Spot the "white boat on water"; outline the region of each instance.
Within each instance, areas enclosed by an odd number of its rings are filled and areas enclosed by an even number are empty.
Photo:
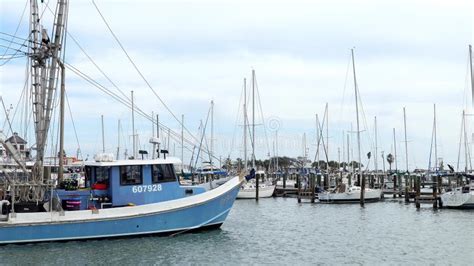
[[[294,180],[288,180],[287,178],[286,183],[284,188],[284,184],[283,180],[281,180],[277,181],[276,186],[277,188],[282,189],[286,188],[288,189],[292,188],[296,189],[297,187],[296,181]]]
[[[243,185],[242,184],[240,191],[238,192],[237,199],[255,199],[256,197],[256,184],[253,182],[249,182]],[[273,194],[275,189],[275,185],[259,184],[259,198],[267,198],[272,197]]]
[[[276,186],[271,184],[271,183],[266,180],[266,176],[264,171],[257,171],[255,175],[261,182],[263,182],[258,185],[258,193],[259,191],[258,197],[261,198],[267,198],[272,197]],[[242,184],[240,189],[237,195],[237,199],[255,199],[256,197],[256,188],[257,188],[256,184],[255,179],[252,179],[246,183]]]
[[[342,184],[334,190],[321,193],[318,194],[319,200],[320,202],[335,203],[356,203],[360,202],[361,187],[357,186],[350,186],[350,187],[345,184]],[[379,201],[382,197],[383,194],[381,189],[374,189],[366,188],[365,191],[364,198],[365,202],[372,202]]]
[[[451,208],[466,209],[470,209],[474,208],[474,183],[471,182],[470,185],[457,188],[453,191],[447,192],[441,195],[441,200],[444,207]]]

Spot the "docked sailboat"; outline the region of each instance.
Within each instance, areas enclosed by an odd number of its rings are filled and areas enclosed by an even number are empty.
[[[256,188],[257,184],[256,179],[259,179],[258,190],[258,198],[268,198],[273,196],[276,186],[271,183],[266,177],[265,171],[257,171],[255,174],[255,179],[250,179],[247,183],[242,184],[237,196],[238,199],[256,199]]]
[[[320,202],[335,203],[357,203],[360,201],[361,193],[361,186],[349,186],[343,183],[342,183],[337,187],[330,191],[326,191],[318,194],[319,200]],[[364,199],[366,202],[370,202],[379,201],[382,197],[382,191],[379,189],[375,189],[365,188]]]
[[[467,117],[466,111],[464,109],[462,115],[461,140],[465,139],[464,140],[464,157],[465,163],[464,174],[460,173],[458,174],[466,176],[466,185],[455,188],[453,191],[446,192],[441,195],[441,200],[443,207],[451,208],[466,209],[470,209],[474,208],[474,173],[472,168],[471,155],[469,147],[468,135],[466,123]],[[469,44],[469,56],[472,97],[472,110],[474,110],[474,75],[472,58],[473,58],[472,50],[472,46]],[[461,141],[459,144],[459,154],[461,151]],[[459,156],[458,159],[458,170],[460,170],[459,167]]]
[[[360,186],[356,186],[348,185],[342,182],[334,189],[330,191],[326,191],[318,194],[319,201],[322,202],[334,203],[343,202],[353,203],[360,202],[361,206],[363,206],[365,201],[369,202],[378,201],[383,198],[383,194],[382,189],[373,189],[365,187],[366,181],[361,168],[361,148],[360,141],[359,110],[359,102],[358,97],[359,95],[356,77],[354,54],[354,50],[351,50],[354,84],[355,97],[356,113],[357,129],[358,155],[358,160],[359,170],[357,174],[360,176]]]
[[[91,239],[156,234],[173,234],[220,227],[229,213],[243,181],[243,177],[234,177],[229,181],[210,191],[198,186],[183,186],[179,183],[173,165],[182,163],[179,159],[168,157],[146,160],[115,160],[113,155],[104,155],[96,156],[93,161],[84,161],[85,183],[83,189],[73,185],[63,189],[59,188],[52,179],[48,169],[44,163],[46,144],[54,104],[53,97],[57,85],[55,80],[60,72],[61,78],[59,167],[58,182],[63,181],[64,155],[64,98],[65,80],[64,63],[60,54],[64,41],[68,4],[67,0],[59,0],[56,9],[52,41],[40,23],[37,0],[31,0],[31,16],[32,27],[30,36],[31,48],[28,54],[31,61],[33,108],[35,122],[36,152],[35,164],[30,171],[17,155],[17,150],[0,139],[2,143],[18,164],[25,178],[17,179],[4,171],[6,177],[0,187],[0,244],[83,239]]]
[[[452,191],[443,193],[441,196],[441,200],[443,207],[451,208],[464,209],[474,209],[474,181],[471,181],[471,183],[465,186],[456,188]]]
[[[271,183],[268,179],[264,171],[259,171],[255,172],[256,167],[255,160],[255,70],[252,70],[252,92],[253,96],[252,98],[253,102],[252,107],[252,133],[251,137],[252,155],[252,168],[249,175],[246,178],[247,182],[242,185],[239,192],[237,196],[238,199],[255,199],[272,197],[276,186]],[[243,109],[244,115],[244,151],[245,161],[244,166],[247,170],[247,112],[246,101],[247,103],[246,94],[246,81],[244,78],[244,105]]]

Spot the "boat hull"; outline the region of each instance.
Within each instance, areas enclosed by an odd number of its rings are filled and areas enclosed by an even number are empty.
[[[90,211],[77,211],[65,212],[63,216],[58,213],[41,213],[41,215],[50,215],[50,222],[44,216],[37,222],[30,221],[32,214],[26,214],[18,213],[16,218],[12,218],[9,222],[0,223],[0,244],[71,240],[90,239],[156,234],[171,234],[219,227],[225,220],[234,202],[240,187],[241,182],[237,176],[231,181],[212,191],[182,199],[160,203],[137,206],[99,210],[99,214],[94,214]],[[113,214],[126,213],[119,215]]]
[[[360,202],[360,191],[352,191],[354,192],[332,193],[326,193],[328,192],[318,194],[319,200],[320,202],[335,203],[356,203]],[[382,191],[378,189],[373,189],[365,191],[364,200],[366,202],[375,202],[380,200],[382,196]]]
[[[249,189],[245,188],[247,189],[240,189],[237,196],[237,199],[255,199],[256,197],[256,190],[253,188]],[[275,185],[268,185],[270,186],[260,187],[259,190],[259,198],[268,198],[272,197],[275,190]]]
[[[465,209],[474,209],[474,192],[466,193],[461,193],[457,191],[453,192],[448,192],[441,195],[441,199],[443,206],[444,207],[448,208]]]

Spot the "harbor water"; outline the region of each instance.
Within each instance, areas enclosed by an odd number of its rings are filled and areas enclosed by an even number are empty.
[[[0,265],[49,264],[63,265],[108,264],[132,265],[139,264],[229,265],[260,264],[297,265],[306,264],[362,264],[366,265],[399,264],[471,265],[474,260],[474,212],[448,209],[434,210],[426,204],[418,211],[413,204],[406,204],[402,201],[387,200],[383,202],[367,204],[363,209],[357,204],[332,205],[324,204],[297,203],[296,199],[288,198],[261,199],[258,203],[253,200],[240,200],[236,202],[227,220],[220,230],[167,237],[144,237],[116,239],[0,246]]]

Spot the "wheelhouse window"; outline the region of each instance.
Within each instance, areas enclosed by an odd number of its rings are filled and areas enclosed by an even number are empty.
[[[95,175],[96,179],[95,180],[97,183],[108,184],[109,176],[109,167],[96,167],[95,170]]]
[[[142,184],[142,166],[140,165],[130,165],[128,166],[121,166],[120,169],[120,184],[123,185],[137,185]]]
[[[152,168],[152,182],[155,183],[173,182],[176,181],[176,178],[173,166],[172,164],[159,164],[157,165],[152,165],[151,170]]]

